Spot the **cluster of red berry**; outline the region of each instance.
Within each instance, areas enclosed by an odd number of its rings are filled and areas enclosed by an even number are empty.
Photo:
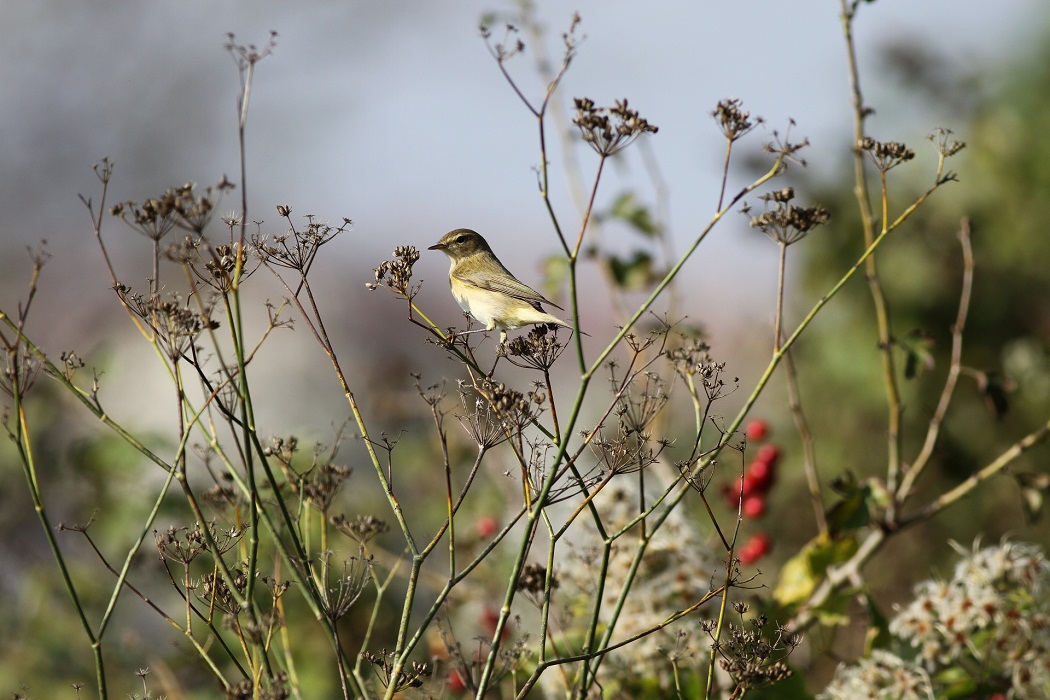
[[[750,519],[759,519],[765,514],[767,495],[776,479],[776,471],[781,455],[780,447],[767,441],[759,447],[752,462],[747,467],[742,477],[733,484],[723,484],[722,493],[727,503],[733,508],[739,507],[743,517]],[[771,540],[767,533],[761,531],[756,533],[737,550],[737,555],[743,564],[750,564],[767,554],[771,546]],[[748,423],[745,429],[745,434],[749,443],[763,442],[769,435],[769,427],[767,421],[756,419]]]

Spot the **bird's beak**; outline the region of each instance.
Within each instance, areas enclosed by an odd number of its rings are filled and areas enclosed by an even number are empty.
[[[447,248],[447,245],[444,244],[439,242],[439,243],[433,245],[428,247],[428,250],[443,250]]]

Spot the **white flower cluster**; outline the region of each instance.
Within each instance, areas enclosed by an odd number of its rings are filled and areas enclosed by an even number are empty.
[[[820,697],[830,700],[933,700],[934,694],[928,674],[919,666],[906,661],[887,651],[875,649],[871,655],[850,666],[843,665],[839,667],[833,680]]]
[[[842,665],[821,697],[830,700],[861,698],[931,698],[944,692],[949,682],[957,689],[961,681],[980,697],[997,694],[1017,700],[1050,698],[1050,563],[1039,547],[1031,544],[1004,541],[1001,545],[965,552],[949,581],[928,580],[915,587],[915,600],[899,611],[889,627],[901,655],[879,650],[854,665]]]
[[[657,625],[677,610],[684,609],[708,592],[712,574],[720,565],[693,524],[677,508],[668,517],[649,542],[616,622],[613,642],[636,635]],[[682,646],[688,642],[675,633],[696,625],[692,617],[639,640],[610,656],[606,663],[617,673],[635,677],[662,678],[668,675],[668,655],[689,656],[692,650]],[[576,600],[574,625],[584,624],[589,617],[596,596],[601,558],[601,537],[589,529],[573,538],[573,548],[557,571],[563,590]],[[631,571],[639,540],[632,531],[614,543],[600,596],[600,628],[607,626]],[[607,488],[595,501],[607,531],[614,532],[629,522],[637,513],[639,499],[636,489],[628,485]]]

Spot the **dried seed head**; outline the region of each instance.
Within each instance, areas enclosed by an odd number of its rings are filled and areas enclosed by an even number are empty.
[[[794,243],[804,237],[813,228],[830,220],[830,213],[822,207],[800,207],[789,203],[795,197],[794,188],[789,187],[761,196],[768,209],[758,216],[750,217],[750,227],[758,229],[773,241],[787,245]]]
[[[939,154],[944,158],[951,157],[967,146],[965,142],[950,138],[953,132],[949,129],[937,128],[927,138],[933,142]]]
[[[557,341],[557,326],[546,324],[536,324],[526,335],[516,337],[509,342],[506,348],[506,355],[515,365],[532,367],[541,371],[550,369],[566,347]]]
[[[414,295],[415,289],[410,287],[413,266],[420,256],[419,251],[414,246],[400,245],[395,248],[393,252],[394,259],[384,261],[374,269],[375,283],[370,283],[366,285],[370,290],[374,290],[380,286],[385,286],[404,296],[409,297]]]
[[[574,98],[574,105],[576,112],[573,122],[579,129],[584,141],[601,156],[606,157],[614,155],[622,150],[644,133],[657,133],[658,127],[652,125],[635,110],[629,108],[627,99],[616,101],[613,107],[596,107],[594,102],[588,98]]]
[[[341,532],[363,545],[390,529],[388,523],[372,515],[358,515],[354,520],[348,520],[344,514],[338,514],[330,517],[330,522]]]
[[[758,125],[764,122],[763,118],[756,116],[752,121],[750,113],[740,108],[741,100],[737,99],[725,99],[720,101],[711,113],[723,133],[731,142],[737,140],[748,133]]]
[[[858,148],[867,154],[877,169],[881,172],[885,172],[902,163],[913,159],[915,155],[914,151],[901,142],[880,142],[866,136],[859,141]]]

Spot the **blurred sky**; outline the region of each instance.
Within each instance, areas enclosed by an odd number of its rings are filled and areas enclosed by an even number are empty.
[[[397,244],[429,245],[450,228],[465,226],[481,231],[517,275],[535,286],[540,278],[534,259],[557,248],[531,170],[538,162],[535,121],[510,90],[478,34],[479,19],[485,12],[514,13],[516,5],[498,0],[446,2],[126,1],[4,0],[0,5],[0,211],[2,307],[8,308],[24,281],[24,244],[47,238],[56,257],[44,276],[37,333],[79,336],[100,321],[88,307],[97,299],[116,309],[79,194],[99,195],[90,165],[106,155],[117,164],[110,201],[145,198],[184,181],[212,184],[224,173],[237,181],[236,70],[222,48],[228,31],[242,43],[265,43],[270,29],[279,32],[277,48],[257,69],[248,127],[249,219],[265,219],[264,233],[281,232],[274,204],[337,223],[345,216],[355,220],[354,233],[331,247],[316,272],[326,277],[328,302],[350,322],[401,319],[401,308],[363,292],[373,267]],[[796,136],[811,138],[810,169],[832,178],[848,156],[849,104],[837,0],[753,0],[749,2],[590,0],[573,3],[537,1],[536,16],[550,30],[546,51],[556,58],[573,10],[583,17],[578,33],[586,37],[559,94],[565,99],[585,95],[604,105],[624,96],[661,131],[649,141],[669,188],[672,231],[680,248],[693,238],[713,212],[724,143],[709,114],[720,98],[737,97],[768,126],[741,147],[752,154],[792,117]],[[877,49],[891,41],[938,51],[964,73],[990,73],[1007,64],[1045,27],[1045,0],[986,2],[883,0],[861,6],[856,38],[870,101],[879,111],[870,124],[873,136],[917,145],[933,126],[952,126],[950,115],[921,112],[884,79]],[[744,312],[770,325],[775,251],[737,216],[716,232],[687,270],[685,288],[699,302],[690,313],[713,329]],[[463,323],[447,291],[445,257],[425,250],[416,275],[425,278],[439,324]],[[613,168],[598,198],[606,202],[626,185],[652,195],[634,147],[622,167]],[[138,259],[124,248],[145,249],[145,243],[110,219],[106,231],[120,265]],[[570,232],[578,223],[557,160],[552,170],[557,210]],[[539,96],[531,48],[509,66],[530,96]],[[592,173],[596,160],[580,150],[583,173]],[[132,286],[141,286],[145,272],[126,272]],[[228,198],[222,209],[234,209],[240,194]],[[739,167],[731,183],[742,184],[746,175]]]

